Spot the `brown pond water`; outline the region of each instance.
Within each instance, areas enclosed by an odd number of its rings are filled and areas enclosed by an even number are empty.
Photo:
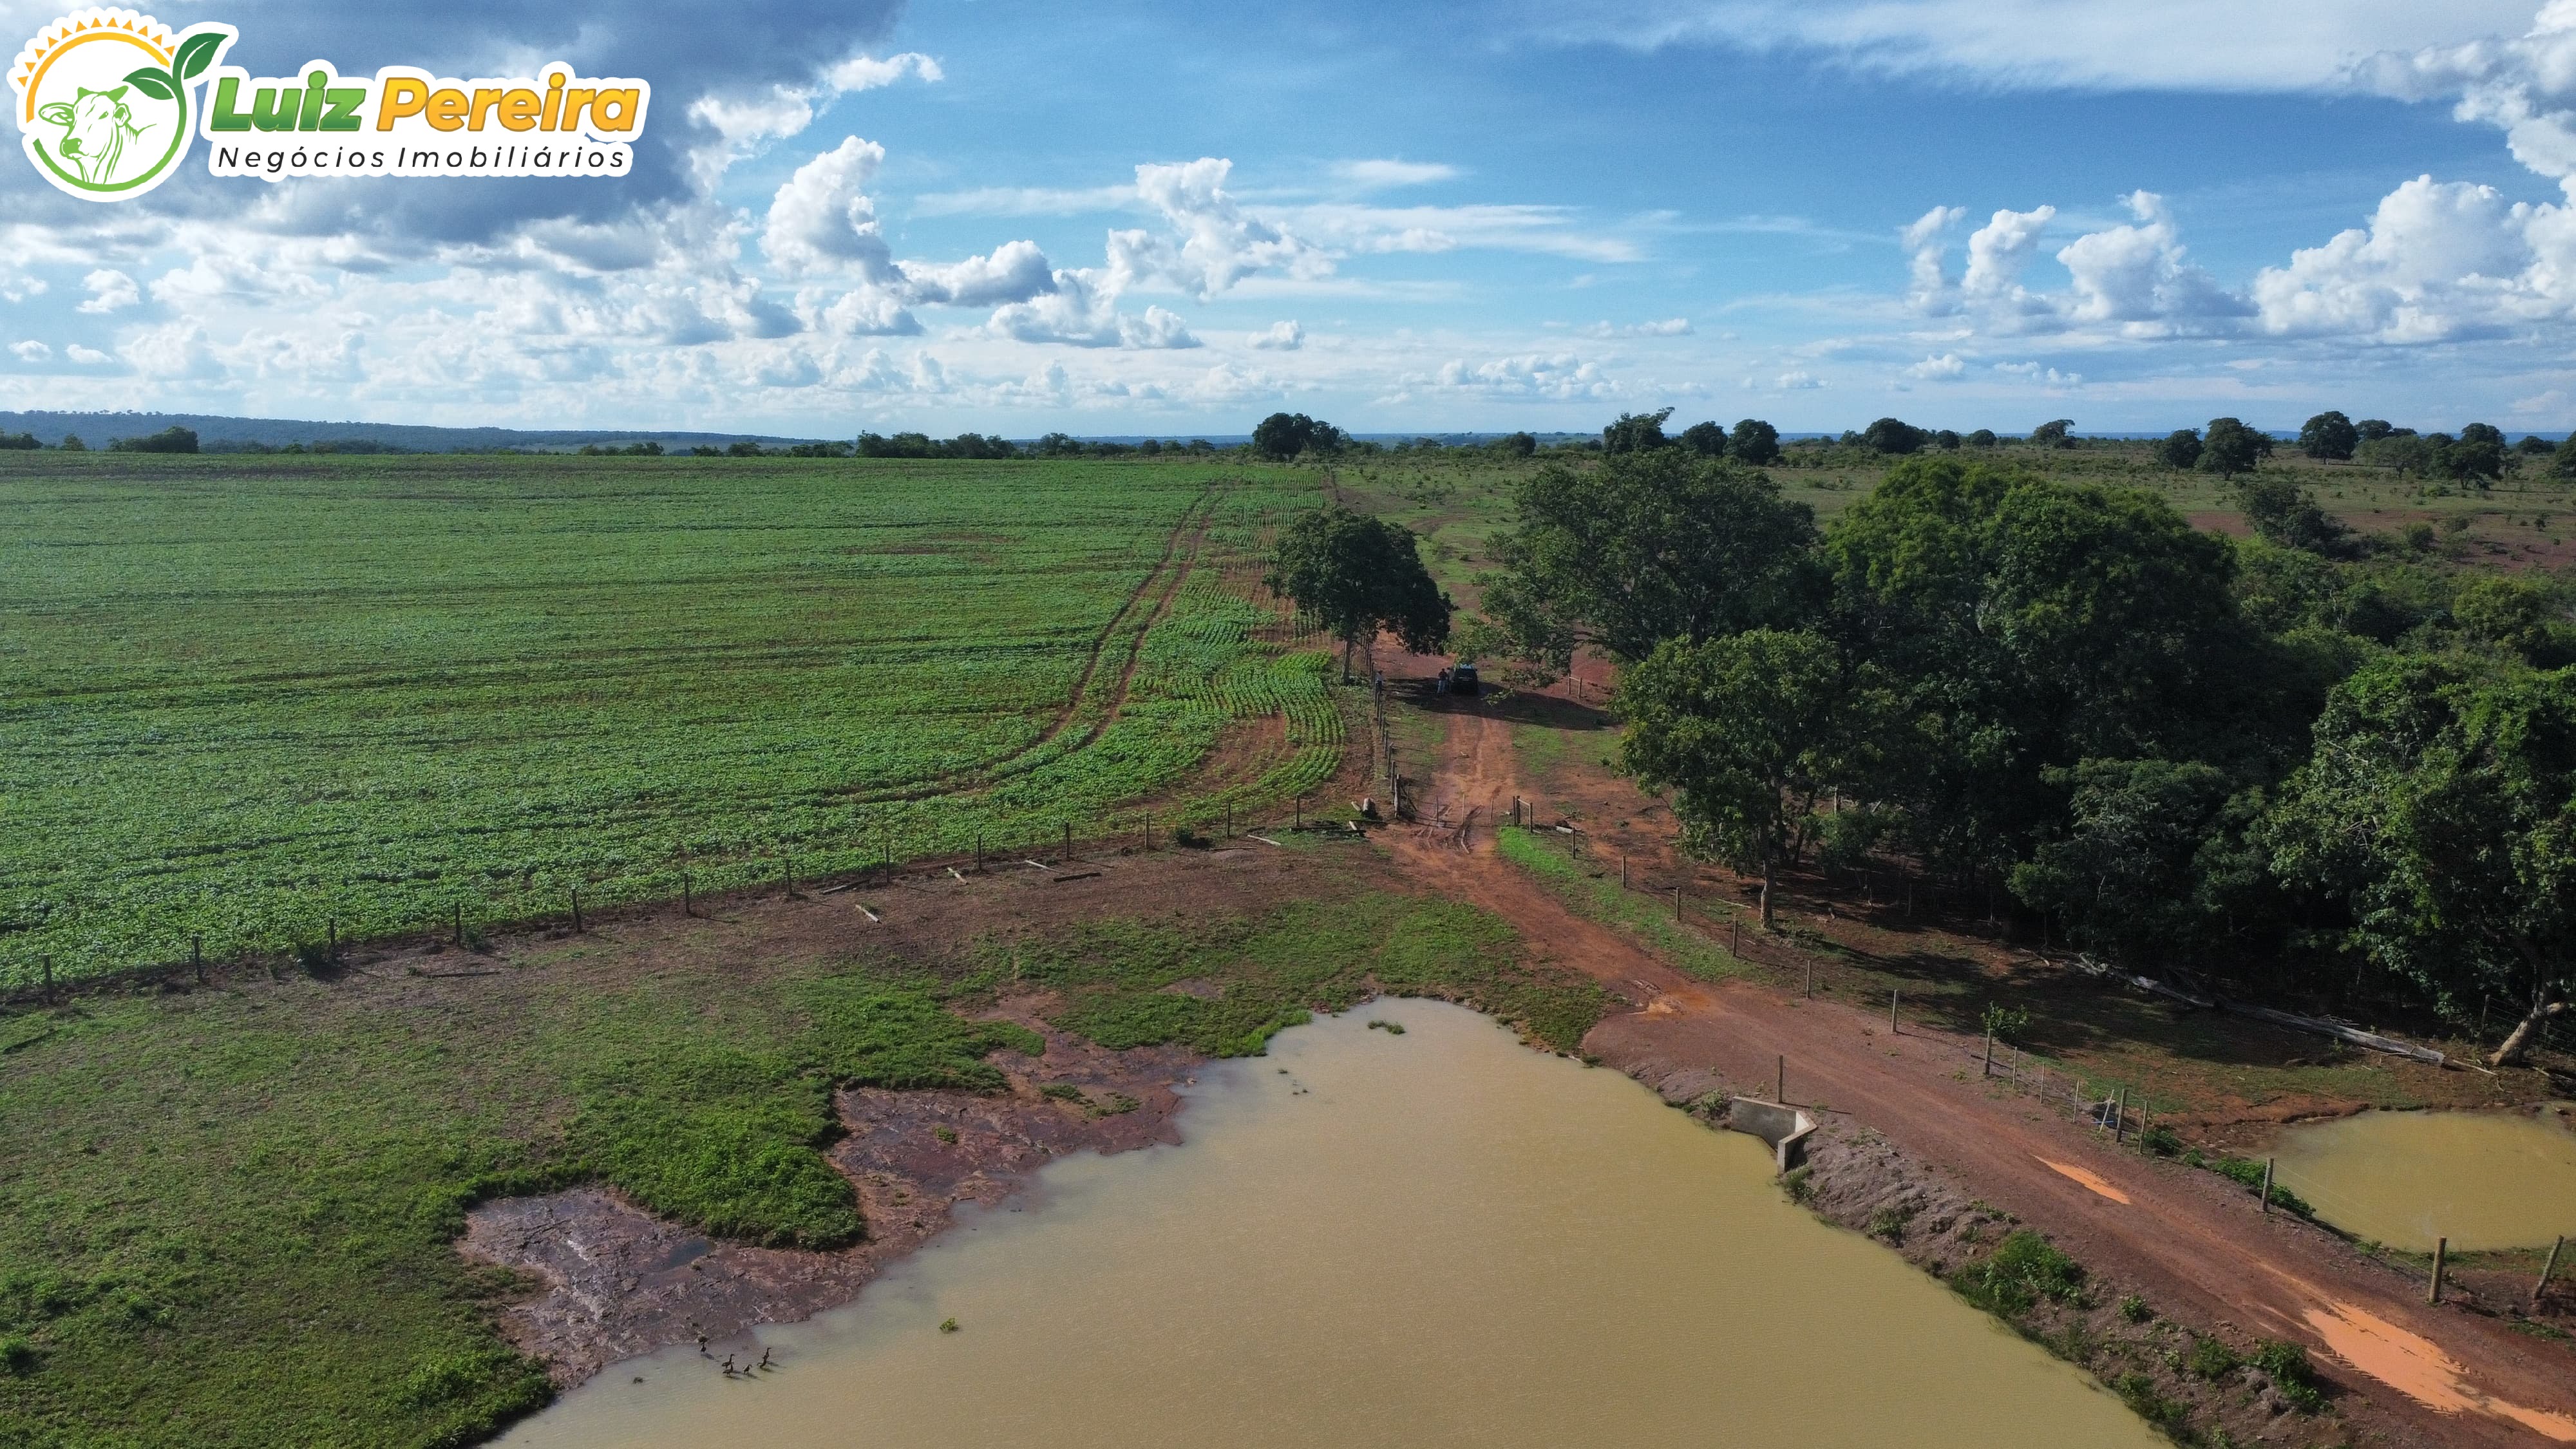
[[[689,1347],[616,1364],[502,1441],[518,1449],[880,1446],[1300,1446],[1875,1445],[2148,1449],[2163,1443],[2112,1397],[1869,1241],[1828,1227],[1784,1200],[1757,1139],[1711,1133],[1622,1076],[1528,1051],[1484,1017],[1432,1002],[1385,1002],[1279,1036],[1269,1057],[1210,1066],[1190,1093],[1183,1146],[1052,1163],[1018,1209],[982,1211],[872,1283],[852,1306],[757,1334],[780,1368],[731,1380]],[[1370,1018],[1402,1023],[1405,1035],[1367,1029]]]
[[[2536,1115],[2462,1112],[2374,1112],[2287,1128],[2277,1145],[2277,1180],[2309,1201],[2320,1217],[2359,1238],[2413,1251],[2430,1251],[2440,1236],[2464,1250],[2548,1245],[2556,1234],[2576,1235],[2576,1138],[2558,1109]]]

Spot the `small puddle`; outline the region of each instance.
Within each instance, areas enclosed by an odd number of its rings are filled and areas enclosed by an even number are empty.
[[[2514,1421],[2557,1443],[2576,1442],[2576,1417],[2524,1407],[2487,1396],[2469,1383],[2466,1371],[2434,1343],[2351,1304],[2335,1302],[2302,1315],[2337,1357],[2440,1413],[2483,1412]]]
[[[2041,1163],[2053,1171],[2083,1186],[2098,1196],[2120,1204],[2131,1204],[2132,1199],[2123,1191],[2088,1169],[2043,1158],[2037,1158]]]
[[[760,1329],[745,1361],[771,1351],[776,1371],[730,1380],[689,1346],[614,1365],[503,1440],[518,1449],[1047,1445],[1054,1449],[1250,1446],[1856,1445],[1967,1449],[2040,1441],[2059,1449],[2149,1449],[2163,1442],[2110,1395],[1868,1240],[1829,1228],[1782,1197],[1760,1141],[1706,1130],[1621,1075],[1530,1052],[1484,1017],[1437,1003],[1388,1001],[1281,1035],[1268,1057],[1209,1066],[1183,1118],[1184,1146],[1050,1163],[1016,1211],[960,1211],[960,1225],[873,1282],[856,1303],[801,1324]],[[1401,1022],[1404,1035],[1366,1029],[1369,1019]]]
[[[2310,1202],[2320,1217],[2357,1237],[2412,1251],[2430,1251],[2442,1236],[2457,1250],[2547,1246],[2557,1234],[2576,1236],[2576,1136],[2555,1113],[2377,1112],[2287,1128],[2275,1149],[2279,1182]]]

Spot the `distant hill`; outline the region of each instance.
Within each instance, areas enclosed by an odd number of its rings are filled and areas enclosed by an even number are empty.
[[[573,449],[585,444],[621,444],[657,440],[667,449],[724,445],[749,438],[767,447],[811,440],[739,433],[591,429],[571,430],[522,430],[499,428],[455,428],[417,425],[248,418],[211,415],[120,412],[0,412],[0,432],[27,432],[48,444],[58,443],[65,433],[76,434],[94,449],[114,438],[145,436],[176,425],[196,431],[202,446],[244,442],[276,446],[358,440],[411,451],[438,452],[512,448],[538,450]]]

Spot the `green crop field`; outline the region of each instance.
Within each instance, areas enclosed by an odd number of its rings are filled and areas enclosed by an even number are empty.
[[[1341,727],[1319,643],[1295,638],[1254,584],[1264,529],[1316,496],[1309,474],[1202,463],[473,457],[238,458],[41,454],[0,461],[0,984],[186,959],[199,936],[210,959],[441,925],[562,913],[575,886],[587,905],[713,889],[900,858],[1090,834],[1142,799],[1175,822],[1312,788],[1337,767]],[[1231,725],[1243,742],[1198,772]]]

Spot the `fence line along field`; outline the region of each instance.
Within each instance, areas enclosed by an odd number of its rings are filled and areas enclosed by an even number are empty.
[[[1270,521],[1312,498],[1304,475],[1195,463],[467,457],[258,459],[29,454],[0,467],[0,985],[187,959],[197,936],[212,960],[348,937],[562,912],[574,886],[590,904],[712,890],[914,856],[1094,834],[1122,804],[1185,791],[1171,824],[1312,789],[1337,768],[1341,728],[1321,644],[1297,637],[1252,582]],[[1232,727],[1222,770],[1192,778]]]

